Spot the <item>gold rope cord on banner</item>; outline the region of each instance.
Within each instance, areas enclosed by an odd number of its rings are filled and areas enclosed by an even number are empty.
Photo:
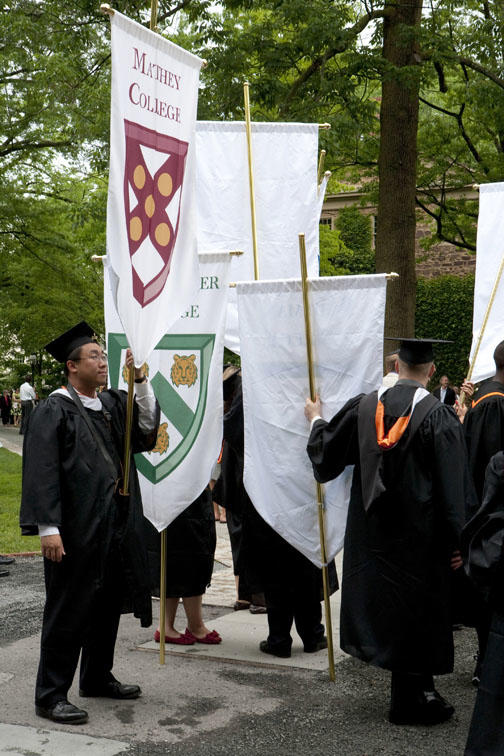
[[[330,680],[335,682],[334,654],[328,572],[325,526],[324,497],[322,485],[318,481],[316,485],[317,491],[318,513],[321,553],[324,601],[325,609],[326,632],[328,644],[328,659]],[[316,394],[313,362],[311,321],[308,292],[308,284],[305,239],[305,234],[299,234],[299,244],[303,300],[308,371],[310,395],[313,402]]]
[[[255,198],[254,177],[253,170],[252,143],[250,105],[249,87],[249,83],[245,82],[243,86],[244,92],[244,101],[246,126],[247,148],[249,175],[250,205],[251,211],[251,224],[253,249],[254,267],[254,280],[259,280],[258,252],[256,215]]]

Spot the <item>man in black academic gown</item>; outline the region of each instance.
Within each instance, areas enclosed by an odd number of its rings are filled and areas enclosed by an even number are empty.
[[[504,450],[504,340],[495,347],[494,358],[496,369],[495,375],[481,384],[473,397],[473,406],[467,413],[464,420],[464,430],[468,451],[470,469],[475,485],[479,503],[481,503],[486,469],[491,457],[499,451]]]
[[[244,425],[243,398],[240,378],[237,383],[231,406],[224,416],[224,432],[223,475],[227,493],[235,496],[241,507],[242,532],[240,548],[240,577],[244,576],[252,595],[263,590],[266,602],[269,633],[267,639],[260,642],[259,647],[263,653],[288,659],[291,655],[292,638],[291,633],[293,622],[303,643],[304,653],[315,653],[328,647],[322,620],[321,602],[322,598],[322,571],[278,534],[259,514],[247,494],[243,484],[244,454]],[[329,580],[331,593],[338,589],[334,559],[329,566]]]
[[[45,347],[58,360],[64,363],[69,385],[54,392],[34,410],[30,417],[23,450],[23,485],[20,521],[24,535],[40,534],[46,585],[46,602],[43,620],[40,661],[36,685],[35,702],[37,715],[62,723],[80,724],[87,721],[87,712],[68,702],[67,693],[72,683],[81,650],[80,695],[125,699],[137,698],[141,693],[139,685],[123,685],[111,674],[120,613],[132,611],[146,628],[152,621],[146,550],[142,540],[142,510],[138,480],[132,455],[128,497],[120,494],[127,393],[112,390],[95,393],[107,380],[107,360],[89,325],[82,322]],[[135,368],[135,402],[130,454],[151,449],[155,444],[160,411],[142,370]],[[125,364],[133,365],[133,357],[128,349]]]
[[[491,458],[498,452],[504,449],[504,341],[498,344],[493,354],[496,370],[495,375],[482,383],[473,397],[472,407],[465,416],[463,428],[468,451],[469,467],[474,482],[479,506],[482,502],[486,470]],[[490,611],[473,590],[459,579],[459,587],[461,608],[467,615],[466,624],[474,625],[478,636],[478,647],[477,662],[473,675],[473,684],[478,684],[487,642],[490,622]]]
[[[425,388],[434,371],[432,341],[402,340],[398,360],[399,381],[393,387],[353,398],[328,422],[320,419],[320,403],[307,400],[305,412],[312,425],[308,448],[316,479],[325,482],[337,477],[347,465],[355,465],[345,538],[341,614],[341,649],[357,658],[392,671],[392,690],[389,720],[396,724],[434,724],[448,719],[455,711],[435,690],[432,676],[449,673],[453,668],[453,642],[450,606],[450,568],[462,563],[458,554],[460,532],[473,490],[468,473],[462,427],[453,410],[430,395]]]
[[[491,617],[489,639],[480,672],[480,680],[464,756],[502,756],[504,752],[504,541],[504,452],[500,451],[491,458],[487,468],[481,507],[464,529],[463,538],[467,545],[467,556],[466,571],[481,593],[490,610]]]

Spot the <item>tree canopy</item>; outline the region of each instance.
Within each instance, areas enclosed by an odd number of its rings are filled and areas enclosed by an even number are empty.
[[[388,81],[411,93],[416,86],[419,106],[415,196],[417,212],[433,221],[432,241],[442,239],[474,251],[477,207],[458,190],[476,183],[501,180],[504,170],[504,8],[500,0],[432,0],[415,24],[400,18],[395,25],[394,51],[410,50],[406,65],[387,53],[384,38],[398,3],[349,0],[224,0],[217,5],[209,0],[159,0],[158,32],[208,59],[208,66],[202,73],[198,117],[208,119],[243,118],[243,81],[250,81],[254,120],[328,121],[333,128],[321,134],[321,146],[327,150],[326,164],[341,184],[358,183],[378,198],[379,156],[384,132],[383,87]],[[109,119],[110,73],[109,24],[94,1],[79,0],[63,3],[52,0],[12,0],[0,9],[0,111],[2,115],[0,133],[0,350],[14,358],[33,354],[76,314],[103,330],[101,272],[90,260],[92,254],[104,254]],[[120,0],[115,8],[148,25],[151,4],[142,0]]]

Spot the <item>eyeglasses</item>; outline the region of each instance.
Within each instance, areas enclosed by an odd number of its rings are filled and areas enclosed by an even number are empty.
[[[108,361],[108,358],[106,354],[102,353],[100,354],[96,353],[92,353],[92,354],[77,358],[71,361],[77,361],[86,359],[90,359],[99,362],[101,361],[106,362]]]

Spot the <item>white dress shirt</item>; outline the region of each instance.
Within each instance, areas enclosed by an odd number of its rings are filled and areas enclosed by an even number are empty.
[[[30,383],[26,382],[20,385],[20,401],[30,401],[36,399],[36,394],[34,389]]]

